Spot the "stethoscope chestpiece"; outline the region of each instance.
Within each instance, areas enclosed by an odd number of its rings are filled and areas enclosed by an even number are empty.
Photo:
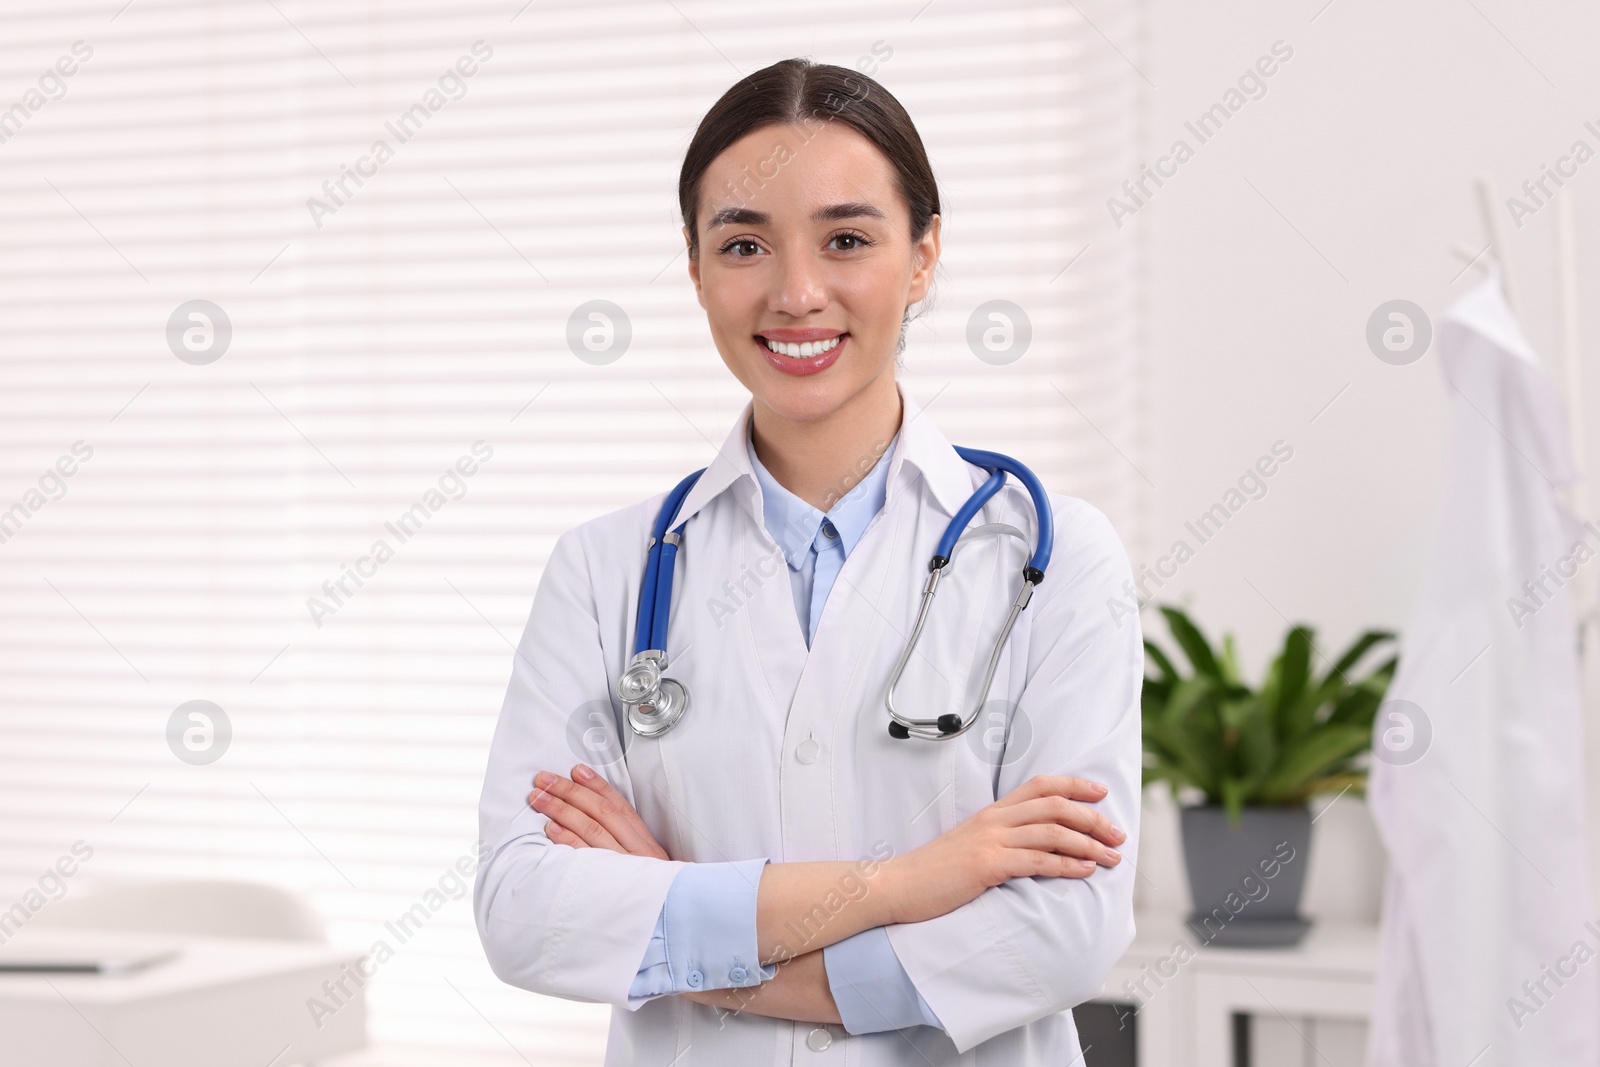
[[[687,687],[675,679],[664,677],[662,673],[666,665],[665,653],[661,650],[647,650],[636,655],[618,683],[618,694],[627,710],[627,718],[631,729],[640,736],[653,737],[664,733],[679,721],[686,710],[689,699]]]
[[[640,736],[653,737],[664,733],[682,718],[688,703],[688,690],[682,683],[670,678],[662,678],[653,700],[628,705],[627,717],[631,728]]]
[[[659,650],[647,650],[636,655],[620,679],[618,685],[618,696],[624,704],[630,706],[647,702],[660,686],[665,654]]]

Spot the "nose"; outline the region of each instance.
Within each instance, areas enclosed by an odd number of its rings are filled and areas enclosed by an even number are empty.
[[[792,249],[779,254],[774,288],[769,295],[769,311],[799,318],[826,308],[828,304],[827,290],[820,266],[806,249]]]

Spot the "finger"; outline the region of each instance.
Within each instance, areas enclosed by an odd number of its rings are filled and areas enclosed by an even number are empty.
[[[576,788],[571,782],[559,776],[554,776],[546,787],[537,788],[530,796],[530,805],[580,838],[590,846],[607,848],[619,852],[627,851],[610,833],[607,829],[585,811],[569,803],[559,792],[564,788],[569,791]]]
[[[1010,877],[1042,876],[1072,878],[1086,878],[1098,869],[1098,865],[1089,860],[1065,856],[1049,851],[1029,849],[1004,849],[1003,853]]]
[[[1104,784],[1083,778],[1051,775],[1034,775],[995,803],[1003,805],[1009,805],[1044,796],[1057,795],[1073,800],[1096,801],[1104,798],[1108,791]]]
[[[573,781],[599,798],[602,812],[607,816],[600,819],[632,854],[669,858],[635,808],[619,790],[602,775],[580,763],[573,767]]]
[[[574,847],[591,847],[579,837],[552,820],[547,823],[545,829],[546,835],[553,843],[564,844]]]
[[[1115,846],[1126,841],[1126,834],[1101,813],[1088,806],[1052,794],[1021,802],[1004,809],[1000,813],[1009,825],[1016,826],[1028,823],[1058,823],[1069,828],[1088,834],[1109,845]]]
[[[529,806],[548,817],[544,829],[545,835],[553,840],[559,840],[563,835],[587,845],[571,828],[562,825],[559,819],[568,809],[558,810],[556,802],[557,798],[546,789],[540,788],[529,794]],[[568,819],[572,819],[573,815],[567,814]]]
[[[543,788],[556,795],[591,818],[627,851],[632,852],[628,839],[638,837],[637,831],[630,833],[630,827],[623,811],[592,789],[586,787],[575,780],[542,771],[535,777],[535,788]],[[631,813],[631,806],[624,800],[623,805]]]
[[[1087,860],[1100,866],[1113,867],[1122,861],[1121,853],[1082,833],[1057,824],[1037,823],[1010,828],[1002,840],[1007,847],[1047,851],[1075,859]]]
[[[605,829],[582,812],[552,796],[547,795],[542,798],[540,810],[550,818],[547,828],[553,826],[557,831],[590,847],[604,848],[621,853],[627,852]]]
[[[623,853],[668,858],[639,819],[637,828],[633,827],[615,805],[579,783],[542,770],[536,777],[535,798],[542,793],[565,802],[566,808],[559,809],[553,804],[540,810],[560,818],[567,828],[586,838],[588,844]],[[623,799],[623,804],[637,820],[637,815]]]
[[[594,793],[568,778],[541,770],[534,778],[535,794],[543,792],[560,799],[573,808],[587,816],[616,838],[615,828],[611,824],[618,821],[615,816],[607,811]]]

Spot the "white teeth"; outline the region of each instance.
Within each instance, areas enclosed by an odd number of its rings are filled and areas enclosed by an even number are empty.
[[[832,338],[815,342],[807,342],[798,344],[779,342],[765,338],[761,339],[772,352],[794,358],[808,358],[822,354],[837,346],[845,335],[841,334]]]

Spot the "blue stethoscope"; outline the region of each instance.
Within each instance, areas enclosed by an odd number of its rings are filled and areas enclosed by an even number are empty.
[[[1043,581],[1053,547],[1053,516],[1044,488],[1034,474],[1021,462],[996,452],[954,446],[960,457],[992,474],[951,520],[933,555],[913,632],[896,665],[884,699],[890,716],[889,733],[896,738],[950,739],[964,733],[977,720],[1002,652],[1017,619],[1030,600],[1033,589]],[[893,694],[924,627],[941,576],[951,561],[957,542],[978,510],[1004,486],[1007,473],[1015,475],[1028,491],[1036,508],[1038,539],[1033,555],[1023,569],[1021,587],[995,646],[973,709],[964,717],[948,712],[930,720],[905,716],[894,709]],[[679,681],[663,676],[669,662],[665,651],[675,558],[682,541],[683,524],[668,532],[684,499],[705,468],[686,476],[667,496],[658,515],[649,544],[639,600],[633,658],[618,684],[618,693],[626,709],[631,729],[640,736],[653,737],[664,733],[680,720],[689,704],[689,690]]]

